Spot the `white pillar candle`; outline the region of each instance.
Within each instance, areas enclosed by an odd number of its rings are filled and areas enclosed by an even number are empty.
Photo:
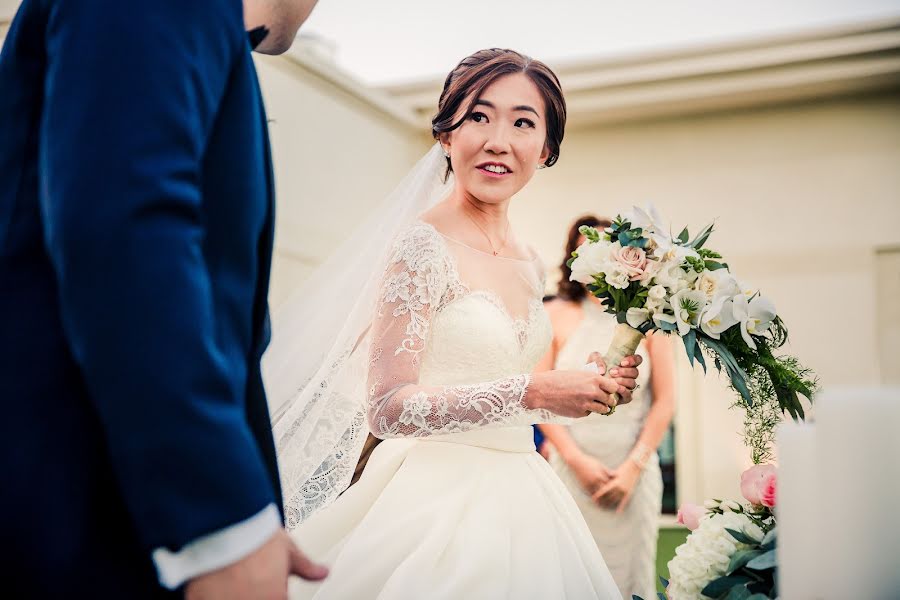
[[[816,426],[808,423],[785,422],[778,427],[776,440],[779,465],[777,485],[776,514],[778,525],[778,539],[777,552],[779,572],[779,597],[788,600],[818,600],[824,597],[818,587],[821,565],[819,527],[824,519],[820,516],[816,464]]]
[[[900,388],[847,388],[829,390],[816,398],[816,435],[818,503],[816,531],[821,543],[821,561],[818,575],[827,600],[841,600],[849,598],[900,598],[900,426]]]

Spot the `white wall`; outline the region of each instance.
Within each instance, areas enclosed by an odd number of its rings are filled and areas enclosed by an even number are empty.
[[[568,132],[558,165],[537,173],[531,185],[514,200],[513,218],[520,234],[533,241],[549,268],[554,269],[562,257],[565,232],[574,218],[589,211],[611,215],[635,203],[653,202],[679,226],[689,224],[694,230],[716,218],[718,227],[709,244],[723,253],[738,276],[753,283],[774,300],[792,333],[788,349],[817,371],[823,385],[874,383],[881,379],[876,301],[879,292],[876,249],[900,245],[900,105],[893,96],[883,95],[701,116],[607,126]],[[740,440],[741,414],[726,410],[731,400],[723,384],[711,377],[705,380],[684,373],[681,403],[676,423],[681,500],[737,495],[737,475],[750,459]]]
[[[365,217],[373,204],[384,197],[428,147],[425,134],[381,111],[354,95],[353,90],[344,89],[285,57],[256,56],[256,62],[270,123],[270,132],[276,180],[276,243],[270,299],[275,310],[312,268],[326,256],[329,248],[341,241],[347,224]]]

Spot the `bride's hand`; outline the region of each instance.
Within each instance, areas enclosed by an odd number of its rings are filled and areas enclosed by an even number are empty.
[[[618,393],[621,386],[614,379],[586,371],[554,370],[534,374],[523,402],[529,409],[544,409],[561,416],[576,418],[586,416],[593,412],[607,414],[616,403],[611,397],[613,393]]]
[[[619,400],[617,404],[628,404],[632,399],[632,391],[637,388],[636,380],[639,373],[638,368],[643,360],[641,356],[637,355],[632,355],[624,358],[619,366],[610,370],[609,376],[619,385],[619,389],[615,392],[619,395]],[[598,372],[602,375],[606,373],[606,366],[603,360],[602,355],[598,352],[592,352],[588,358],[588,363],[595,363],[598,368]]]

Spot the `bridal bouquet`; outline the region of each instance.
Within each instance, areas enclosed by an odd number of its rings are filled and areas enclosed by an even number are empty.
[[[772,302],[757,290],[739,281],[731,272],[719,253],[705,246],[714,228],[710,224],[692,239],[686,227],[674,237],[653,207],[643,210],[635,206],[630,213],[616,217],[611,227],[602,231],[586,226],[579,230],[587,240],[576,249],[568,263],[572,271],[571,280],[583,283],[592,294],[601,299],[607,311],[616,315],[619,324],[605,360],[608,367],[617,366],[625,356],[633,354],[646,333],[655,330],[680,336],[692,366],[696,360],[706,370],[704,351],[711,356],[717,369],[725,372],[748,410],[772,397],[777,399],[779,413],[788,412],[795,418],[803,418],[804,414],[799,395],[811,398],[815,385],[813,374],[792,357],[775,356],[774,351],[787,341],[787,330]],[[753,461],[759,463],[767,457],[772,428],[763,427]],[[756,415],[756,421],[763,421],[773,415]]]

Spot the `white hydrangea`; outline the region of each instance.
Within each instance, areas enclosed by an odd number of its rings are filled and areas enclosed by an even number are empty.
[[[743,513],[726,512],[722,514],[709,514],[701,519],[699,527],[691,533],[686,542],[676,549],[676,555],[668,564],[670,576],[669,585],[666,591],[669,600],[695,600],[702,597],[700,592],[710,581],[724,575],[733,554],[737,551],[749,547],[734,539],[725,529],[740,531],[757,540],[762,540],[764,532]]]

